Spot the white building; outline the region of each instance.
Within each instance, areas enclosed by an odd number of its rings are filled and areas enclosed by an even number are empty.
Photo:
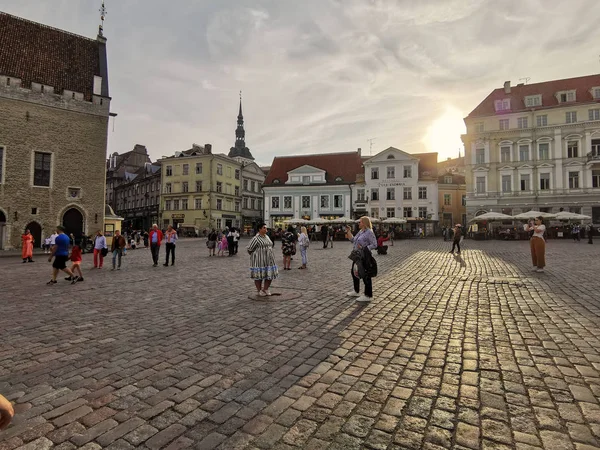
[[[433,234],[435,226],[439,221],[438,206],[437,161],[437,153],[409,154],[394,147],[390,147],[364,162],[365,184],[365,198],[367,202],[367,214],[373,218],[387,218],[396,217],[405,218],[410,225],[404,228],[413,228],[424,227],[428,235]],[[360,191],[357,196],[361,195]]]
[[[507,81],[503,88],[495,89],[465,119],[467,134],[462,136],[466,152],[467,216],[472,217],[486,211],[495,211],[513,215],[533,209],[557,213],[560,209],[591,215],[595,224],[600,224],[600,75],[588,76],[512,87]]]

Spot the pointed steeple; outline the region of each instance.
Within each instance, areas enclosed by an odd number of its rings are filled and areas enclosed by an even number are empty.
[[[235,131],[236,139],[234,146],[230,148],[229,157],[236,158],[246,159],[250,162],[254,160],[254,159],[248,147],[246,147],[245,139],[245,135],[244,122],[242,110],[242,103],[241,90],[240,93],[240,98],[239,111],[237,119],[237,127]]]

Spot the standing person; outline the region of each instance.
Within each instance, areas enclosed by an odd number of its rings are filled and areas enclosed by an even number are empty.
[[[259,232],[250,242],[247,248],[248,253],[251,255],[251,277],[254,281],[258,296],[272,296],[269,288],[273,280],[277,279],[278,273],[278,269],[276,265],[273,250],[273,241],[267,235],[267,227],[264,222],[259,224]]]
[[[359,232],[353,237],[350,227],[346,227],[346,238],[350,240],[353,244],[353,250],[360,250],[365,249],[370,252],[377,247],[377,241],[373,231],[370,217],[364,216],[359,219]],[[373,296],[372,289],[372,280],[371,275],[365,272],[363,276],[363,280],[365,287],[364,295],[360,295],[360,284],[359,271],[356,262],[353,261],[351,272],[354,288],[353,290],[348,292],[347,296],[357,297],[357,302],[367,303],[371,301]]]
[[[119,230],[116,230],[111,246],[112,260],[112,270],[120,270],[121,266],[122,258],[123,254],[123,250],[126,246],[125,238],[121,235]]]
[[[448,233],[447,227],[444,226],[442,229],[443,240],[446,241],[447,241]]]
[[[105,236],[103,236],[102,232],[98,229],[94,242],[94,268],[102,269],[105,252],[107,252],[107,245]]]
[[[377,253],[382,255],[386,255],[387,254],[388,246],[383,243],[391,239],[383,234],[378,237],[377,238]]]
[[[456,224],[454,228],[453,235],[453,243],[451,251],[449,253],[453,254],[454,253],[454,249],[457,248],[457,255],[460,255],[461,251],[460,249],[460,245],[462,234],[462,228],[460,224]]]
[[[235,256],[238,252],[239,241],[240,237],[240,233],[238,229],[236,227],[234,230],[234,239],[233,243],[234,247],[234,251],[233,253]]]
[[[72,265],[70,269],[74,276],[73,277],[69,276],[64,279],[68,281],[73,281],[74,278],[76,282],[82,282],[84,280],[81,269],[82,256],[81,247],[77,245],[74,245],[71,250],[70,258]]]
[[[283,234],[282,239],[282,243],[281,247],[283,255],[283,260],[284,270],[291,270],[291,257],[294,251],[294,229],[290,224],[287,229]]]
[[[579,226],[577,225],[573,225],[572,230],[572,236],[574,243],[575,241],[580,242]]]
[[[587,229],[588,237],[588,244],[593,244],[593,235],[594,229],[592,224],[590,224]]]
[[[332,245],[331,246],[332,249],[333,247],[333,243],[335,235],[335,229],[332,225],[328,230],[328,244]]]
[[[536,218],[533,225],[529,224],[527,226],[526,231],[533,231],[533,234],[530,240],[530,248],[533,266],[534,266],[533,270],[539,273],[543,273],[545,265],[545,244],[544,233],[547,229],[543,223],[543,219],[541,216]]]
[[[176,242],[178,238],[177,232],[175,230],[171,225],[169,225],[165,234],[166,248],[166,261],[164,265],[167,268],[169,264],[169,254],[171,254],[171,265],[174,265],[175,257],[175,252]]]
[[[328,231],[328,227],[326,225],[322,225],[321,228],[321,236],[323,244],[323,249],[327,248]]]
[[[224,253],[228,246],[227,243],[227,238],[225,233],[222,233],[220,239],[218,246],[218,249],[217,256],[225,256]]]
[[[227,235],[227,241],[228,255],[229,257],[233,256],[234,252],[234,238],[235,234],[233,226],[232,228],[228,230]]]
[[[52,285],[57,283],[56,279],[59,271],[60,270],[64,271],[71,279],[71,284],[73,284],[77,281],[77,277],[66,266],[69,256],[69,246],[70,242],[69,237],[64,233],[66,229],[62,226],[57,226],[57,235],[55,239],[55,244],[53,245],[50,257],[48,258],[48,262],[51,262],[54,256],[52,279],[46,285]]]
[[[45,254],[49,254],[50,252],[51,243],[51,239],[52,238],[48,237],[44,239],[44,252]]]
[[[144,231],[143,238],[144,247],[147,248],[149,247],[149,233],[146,231]]]
[[[159,229],[157,224],[153,224],[151,230],[149,234],[149,239],[151,251],[153,262],[153,267],[157,267],[158,265],[160,247],[163,237],[163,232]]]
[[[310,242],[307,231],[306,227],[302,226],[300,236],[299,234],[298,242],[302,259],[302,266],[298,269],[307,269],[307,252]]]
[[[22,255],[23,263],[34,262],[32,258],[33,254],[33,250],[35,241],[29,230],[30,229],[26,229],[24,234],[21,236],[22,240]]]
[[[216,229],[212,229],[208,236],[207,245],[209,253],[209,257],[211,256],[215,256],[215,251],[217,244],[217,234],[215,230]]]

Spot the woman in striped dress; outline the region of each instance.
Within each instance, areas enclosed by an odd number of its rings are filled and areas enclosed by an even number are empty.
[[[259,226],[259,232],[250,242],[247,248],[248,252],[251,256],[251,277],[254,281],[258,296],[271,296],[269,288],[271,284],[272,280],[276,279],[278,275],[278,269],[276,265],[273,250],[273,243],[267,235],[267,229],[266,224],[262,223]]]

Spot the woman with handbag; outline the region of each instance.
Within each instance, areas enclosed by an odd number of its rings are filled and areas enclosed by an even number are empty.
[[[272,296],[269,288],[271,284],[278,276],[278,269],[275,262],[275,258],[273,252],[273,242],[267,235],[267,227],[265,223],[260,223],[258,234],[251,240],[247,248],[248,253],[251,255],[251,267],[250,269],[251,277],[254,281],[258,296]]]
[[[377,248],[377,240],[373,231],[370,217],[364,216],[359,219],[359,232],[353,237],[350,227],[346,227],[346,238],[350,240],[353,244],[353,251],[364,249],[370,251]],[[367,303],[371,301],[373,296],[372,289],[372,279],[370,274],[366,273],[362,275],[365,288],[364,294],[360,296],[360,278],[357,264],[353,261],[351,269],[351,274],[353,281],[354,289],[348,292],[347,296],[357,297],[356,302]]]
[[[101,230],[98,230],[94,242],[94,268],[102,269],[103,265],[104,256],[106,256],[108,252],[107,244],[106,239],[103,235]]]
[[[291,258],[294,253],[295,255],[295,249],[294,228],[290,225],[287,230],[282,237],[282,245],[281,247],[283,255],[283,260],[284,270],[291,270]]]
[[[301,228],[301,232],[298,239],[298,243],[300,247],[300,251],[302,259],[302,266],[298,269],[307,269],[307,251],[310,243],[306,227],[302,226]]]

